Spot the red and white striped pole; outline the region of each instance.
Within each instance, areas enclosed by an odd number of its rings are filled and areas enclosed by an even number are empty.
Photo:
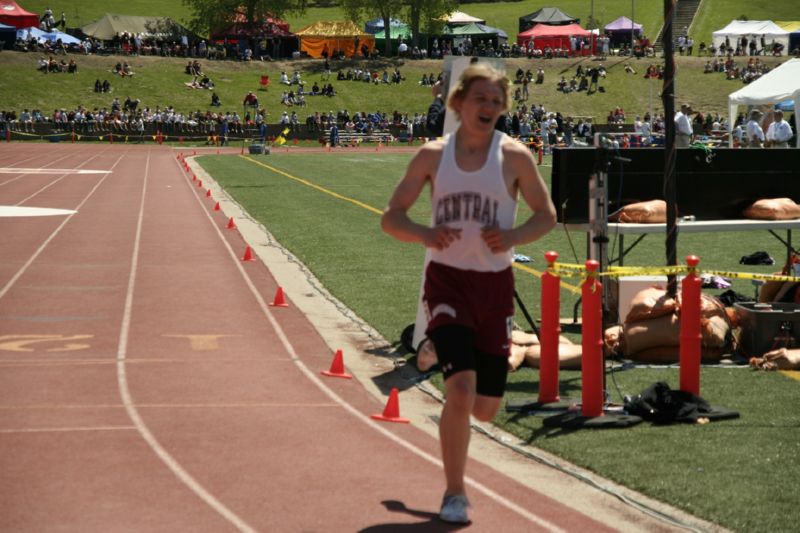
[[[544,254],[548,264],[548,268],[541,278],[542,287],[541,294],[541,309],[542,317],[540,335],[540,357],[539,370],[540,378],[538,403],[550,403],[559,401],[559,345],[560,323],[560,277],[552,273],[558,254],[554,251],[549,251]]]
[[[603,389],[603,357],[602,348],[603,344],[602,335],[602,284],[598,281],[596,273],[599,267],[599,262],[595,260],[587,260],[585,264],[587,277],[582,286],[582,416],[587,417],[598,417],[603,415],[604,394]]]
[[[700,392],[700,371],[702,338],[700,324],[700,313],[702,281],[696,273],[696,267],[700,260],[697,256],[691,255],[686,257],[686,261],[689,268],[689,273],[683,280],[682,284],[680,318],[680,347],[679,351],[680,365],[680,390],[699,396]]]

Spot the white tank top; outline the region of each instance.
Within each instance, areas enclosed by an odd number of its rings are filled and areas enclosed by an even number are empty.
[[[503,176],[503,159],[501,144],[505,134],[495,130],[484,166],[477,171],[467,172],[458,167],[455,157],[456,134],[445,135],[443,154],[433,182],[431,226],[445,225],[462,230],[461,237],[444,250],[428,249],[426,259],[465,270],[487,271],[498,272],[512,265],[513,249],[500,253],[493,253],[481,238],[481,228],[494,224],[503,229],[511,229],[515,225],[517,201],[509,195]]]

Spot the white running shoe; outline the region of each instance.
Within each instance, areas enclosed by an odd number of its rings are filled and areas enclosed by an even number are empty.
[[[446,495],[444,496],[440,512],[440,519],[445,522],[465,524],[469,522],[468,511],[470,504],[466,496],[461,493],[456,495]]]

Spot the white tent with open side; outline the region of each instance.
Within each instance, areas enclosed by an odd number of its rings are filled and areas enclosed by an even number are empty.
[[[787,100],[800,101],[800,59],[795,58],[787,61],[741,89],[729,95],[729,123],[732,130],[739,106],[756,106],[765,105],[774,106]],[[800,149],[800,136],[797,136],[796,146]],[[730,138],[731,146],[733,141],[731,133]]]
[[[740,20],[733,20],[725,27],[712,33],[712,42],[714,47],[719,49],[720,45],[724,44],[727,37],[735,50],[736,47],[736,41],[745,35],[749,40],[754,39],[760,40],[763,35],[765,43],[769,46],[772,42],[777,42],[783,45],[784,51],[788,51],[789,43],[789,32],[779,26],[772,21]]]

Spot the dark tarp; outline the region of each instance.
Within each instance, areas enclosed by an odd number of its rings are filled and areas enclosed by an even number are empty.
[[[544,7],[533,13],[519,18],[519,34],[531,28],[537,24],[543,23],[551,25],[559,25],[578,24],[580,19],[573,17],[554,7]]]

